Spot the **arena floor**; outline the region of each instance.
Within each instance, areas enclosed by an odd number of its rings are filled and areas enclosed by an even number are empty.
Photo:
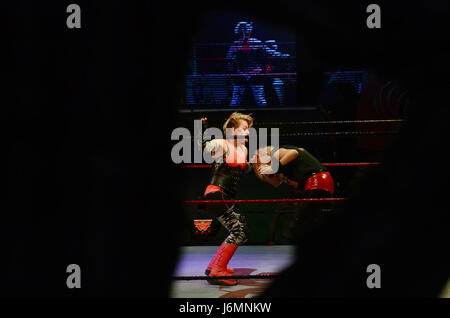
[[[273,246],[243,246],[239,247],[228,265],[235,269],[235,275],[277,274],[294,262],[294,247],[287,245],[277,245]],[[211,285],[205,280],[174,280],[172,284],[170,298],[251,298],[257,296],[263,292],[269,285],[271,281],[270,279],[239,279],[237,286],[223,286]],[[181,276],[199,276],[204,275],[204,271],[219,246],[186,246],[181,249],[181,255],[174,275],[178,277]]]

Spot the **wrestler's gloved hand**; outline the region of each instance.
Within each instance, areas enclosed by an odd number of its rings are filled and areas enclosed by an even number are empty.
[[[215,140],[207,141],[205,144],[205,151],[212,154],[213,155],[223,155],[223,141],[218,139],[213,139]]]

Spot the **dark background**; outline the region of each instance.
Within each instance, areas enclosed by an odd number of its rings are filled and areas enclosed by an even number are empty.
[[[3,61],[6,79],[4,112],[7,142],[5,146],[7,186],[1,221],[2,263],[1,297],[167,297],[170,277],[177,259],[181,223],[180,169],[171,163],[169,136],[178,123],[175,119],[176,107],[183,93],[183,79],[195,33],[206,9],[231,10],[253,15],[281,27],[293,26],[301,30],[309,48],[303,83],[306,102],[314,104],[320,96],[323,70],[326,64],[366,65],[382,77],[402,79],[414,102],[408,114],[408,123],[393,146],[387,150],[383,167],[367,177],[342,217],[308,238],[300,248],[300,260],[268,290],[267,296],[359,296],[436,297],[448,278],[447,241],[448,217],[446,197],[450,172],[445,162],[448,115],[446,25],[448,12],[444,1],[378,3],[382,9],[382,30],[370,30],[365,27],[367,2],[351,1],[346,3],[318,1],[289,2],[280,0],[273,4],[233,3],[216,4],[113,1],[78,1],[82,12],[82,29],[69,30],[65,23],[67,2],[51,3],[17,1],[10,5],[1,4],[5,17],[5,49],[11,56]],[[373,262],[382,267],[382,289],[370,290],[365,287],[365,268]],[[82,289],[67,290],[65,268],[72,263],[80,264],[82,271]]]
[[[213,42],[224,43],[232,43],[241,36],[234,33],[234,29],[237,23],[241,21],[253,22],[253,28],[251,36],[258,39],[263,42],[267,40],[275,40],[278,42],[295,42],[296,39],[295,28],[289,27],[287,23],[282,27],[276,27],[270,24],[267,24],[267,19],[263,20],[256,18],[250,14],[244,14],[238,11],[221,11],[207,10],[212,7],[205,7],[203,18],[199,20],[198,30],[192,39],[197,43]]]

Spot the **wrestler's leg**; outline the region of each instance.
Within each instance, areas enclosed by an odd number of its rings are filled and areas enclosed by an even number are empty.
[[[228,208],[224,205],[208,205],[206,208],[208,218],[213,218],[212,225],[212,233],[214,236],[219,229],[221,223],[219,220],[218,216],[224,215]],[[209,193],[202,198],[205,200],[221,200],[225,199],[223,193],[219,191]],[[205,270],[205,274],[208,275],[211,271],[211,262]],[[234,273],[234,269],[226,267],[226,271],[231,274]],[[214,226],[216,222],[219,226]],[[226,226],[224,227],[228,230]]]
[[[226,238],[224,242],[229,244],[242,245],[247,241],[248,237],[248,230],[247,223],[245,217],[235,212],[237,206],[233,205],[222,215],[218,217],[219,222],[229,231],[229,235]]]
[[[284,85],[281,79],[277,78],[275,78],[272,84],[280,105],[282,105],[284,101],[283,99],[284,95],[283,89]]]
[[[241,104],[242,96],[244,94],[246,87],[247,86],[241,85],[233,85],[233,93],[232,98],[230,104],[231,107],[238,106]]]
[[[264,85],[251,85],[252,92],[257,105],[260,106],[267,106],[267,102],[265,96],[264,89]]]
[[[219,222],[229,231],[229,234],[222,244],[208,267],[210,271],[207,275],[211,277],[218,276],[227,276],[231,274],[227,270],[227,265],[237,248],[247,241],[248,233],[247,224],[245,218],[236,212],[235,211],[235,206],[233,205],[223,214],[218,217]],[[221,279],[219,280],[210,280],[209,282],[213,284],[234,285],[238,282],[235,280],[229,279],[225,280]]]
[[[330,203],[307,202],[299,204],[295,211],[293,216],[287,226],[286,237],[296,243],[300,241],[304,236],[318,228],[324,221],[327,215],[326,215],[325,211],[330,209]],[[301,197],[306,199],[311,198],[328,198],[332,196],[328,191],[314,189],[305,191]]]

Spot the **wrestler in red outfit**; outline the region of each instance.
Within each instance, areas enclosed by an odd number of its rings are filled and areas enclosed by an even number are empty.
[[[235,112],[228,118],[223,127],[227,139],[216,139],[206,142],[204,145],[205,150],[212,155],[214,159],[222,158],[221,162],[216,161],[213,165],[213,169],[212,178],[203,195],[203,199],[208,200],[226,200],[235,199],[238,184],[241,176],[251,170],[251,166],[247,161],[247,157],[248,151],[245,145],[246,139],[249,133],[248,129],[253,125],[253,119],[251,116]],[[246,219],[238,213],[238,206],[234,205],[208,205],[209,216],[217,218],[222,225],[230,232],[216,253],[205,271],[206,275],[212,278],[207,281],[212,284],[231,285],[236,285],[237,281],[233,279],[213,279],[214,276],[229,276],[235,271],[227,266],[227,265],[237,248],[246,242],[248,234]],[[231,133],[227,133],[227,129],[231,129]]]
[[[254,171],[258,178],[277,187],[284,182],[291,186],[297,197],[302,198],[330,198],[334,193],[334,180],[327,170],[317,159],[304,149],[294,146],[283,145],[276,149],[272,147],[267,147],[259,149],[255,155],[257,162],[254,166]],[[322,210],[327,207],[327,204],[317,203],[305,203],[300,205],[298,210],[290,226],[287,236],[292,239],[297,239],[297,232],[316,226],[322,221],[323,217]],[[274,168],[274,161],[278,161],[278,170]]]

